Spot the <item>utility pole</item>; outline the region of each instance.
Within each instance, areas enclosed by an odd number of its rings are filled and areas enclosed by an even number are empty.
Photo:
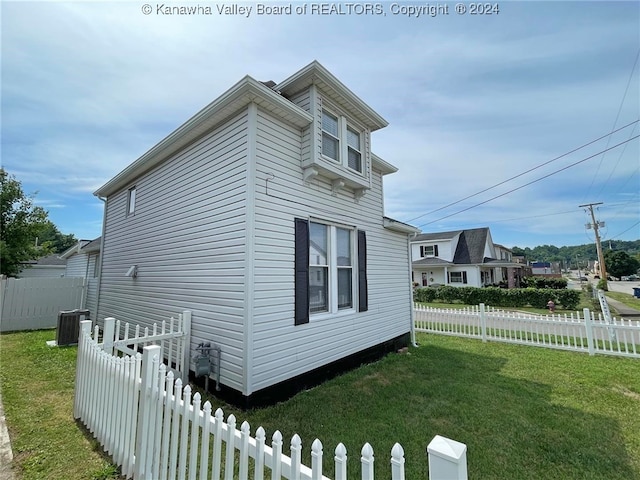
[[[599,227],[604,226],[604,222],[597,222],[594,214],[593,207],[602,204],[602,202],[597,203],[593,203],[581,205],[578,206],[582,208],[585,207],[589,209],[592,220],[592,224],[588,223],[586,224],[587,228],[593,227],[595,233],[596,245],[597,252],[599,265],[600,274],[600,278],[606,283],[607,279],[606,268],[601,243],[599,232]]]

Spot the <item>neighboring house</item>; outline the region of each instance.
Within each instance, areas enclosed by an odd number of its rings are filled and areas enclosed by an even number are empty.
[[[493,243],[489,227],[424,234],[417,235],[411,242],[412,266],[412,280],[416,286],[444,285],[481,287],[490,285],[505,284],[510,288],[519,286],[523,266],[513,261],[511,251],[502,245]]]
[[[397,169],[371,152],[371,133],[388,125],[386,121],[316,61],[276,85],[272,82],[263,83],[246,76],[94,193],[106,201],[98,300],[99,320],[107,316],[143,324],[163,320],[186,309],[193,311],[191,348],[194,356],[196,345],[207,341],[222,347],[221,382],[224,391],[247,405],[295,391],[345,363],[407,345],[412,329],[412,294],[410,286],[409,237],[419,232],[414,227],[383,217],[383,177]]]
[[[65,277],[82,277],[87,279],[86,288],[86,293],[82,303],[82,308],[88,309],[92,318],[96,318],[97,308],[97,294],[99,266],[99,260],[101,244],[101,236],[91,241],[87,240],[81,240],[75,245],[64,252],[60,257],[66,260],[66,266]]]
[[[17,276],[19,278],[57,278],[65,276],[66,266],[66,260],[61,258],[58,254],[52,254],[32,261],[24,262],[23,264],[23,268]]]
[[[557,277],[561,276],[561,268],[559,262],[533,262],[530,264],[531,270],[533,275],[540,276],[550,276]]]

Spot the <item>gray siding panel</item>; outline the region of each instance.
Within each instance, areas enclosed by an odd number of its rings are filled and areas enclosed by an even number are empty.
[[[219,344],[222,349],[222,383],[241,390],[242,380],[245,242],[246,157],[247,153],[246,136],[247,115],[244,111],[193,143],[136,181],[136,209],[132,215],[126,216],[127,189],[110,196],[105,207],[106,223],[103,241],[103,268],[98,309],[100,320],[107,316],[144,325],[174,317],[186,308],[193,311],[192,348],[203,340]],[[138,265],[138,278],[126,277],[125,273],[131,265]]]
[[[64,275],[66,277],[86,277],[87,265],[88,259],[88,255],[84,254],[73,254],[67,259],[66,268]]]
[[[253,381],[252,387],[255,391],[409,332],[411,300],[408,272],[407,237],[382,228],[383,205],[381,173],[373,171],[372,188],[356,203],[352,192],[343,190],[332,196],[330,183],[318,177],[308,184],[302,182],[301,144],[304,133],[260,111],[258,123],[256,212],[254,276],[255,280],[254,306]],[[294,326],[294,218],[307,216],[350,225],[366,231],[368,254],[369,312],[342,312],[332,317],[312,315],[309,324]]]

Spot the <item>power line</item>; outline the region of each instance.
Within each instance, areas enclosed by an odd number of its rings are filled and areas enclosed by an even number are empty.
[[[525,175],[531,172],[558,160],[599,141],[616,133],[632,125],[637,124],[640,120],[636,120],[611,132],[582,145],[574,149],[552,159],[536,166],[519,174],[509,178],[503,181],[473,194],[451,203],[406,221],[409,223],[423,217],[440,211],[491,190],[510,181]]]
[[[621,101],[619,107],[615,120],[613,124],[612,129],[614,129],[616,125],[623,107],[626,96],[636,67],[640,56],[640,49],[639,49],[634,62],[623,96]],[[590,185],[588,188],[584,198],[586,198],[589,194],[599,173],[605,155],[603,153]],[[610,138],[608,139],[606,147],[609,147]]]
[[[611,171],[608,177],[602,186],[596,197],[599,197],[602,193],[615,172],[623,156],[626,151],[628,144],[625,144],[624,148],[622,149],[614,167]],[[631,137],[635,132],[637,125],[636,123],[633,128],[630,134]]]
[[[640,224],[640,221],[638,221],[630,227],[622,232],[614,236],[607,240],[615,240],[617,236],[618,237],[629,231],[636,226]]]
[[[487,203],[496,199],[502,197],[540,181],[565,170],[589,160],[601,154],[625,144],[639,137],[639,134],[613,146],[594,154],[579,161],[573,163],[558,170],[520,186],[484,201],[440,218],[418,226],[423,227],[451,217]]]

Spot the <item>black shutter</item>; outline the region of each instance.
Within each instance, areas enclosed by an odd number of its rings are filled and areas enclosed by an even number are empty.
[[[467,273],[468,272],[464,271],[462,273],[462,279],[464,284],[467,284]]]
[[[295,266],[295,317],[294,321],[296,325],[304,324],[309,322],[309,227],[307,219],[295,218],[295,256],[294,260]]]
[[[424,250],[424,246],[420,246],[420,256],[421,258],[425,257]]]
[[[434,248],[434,256],[437,257],[439,256],[438,251],[438,245],[435,245]]]
[[[363,312],[368,310],[368,296],[367,273],[366,244],[366,235],[364,231],[358,230],[357,235],[358,233],[358,311]]]

